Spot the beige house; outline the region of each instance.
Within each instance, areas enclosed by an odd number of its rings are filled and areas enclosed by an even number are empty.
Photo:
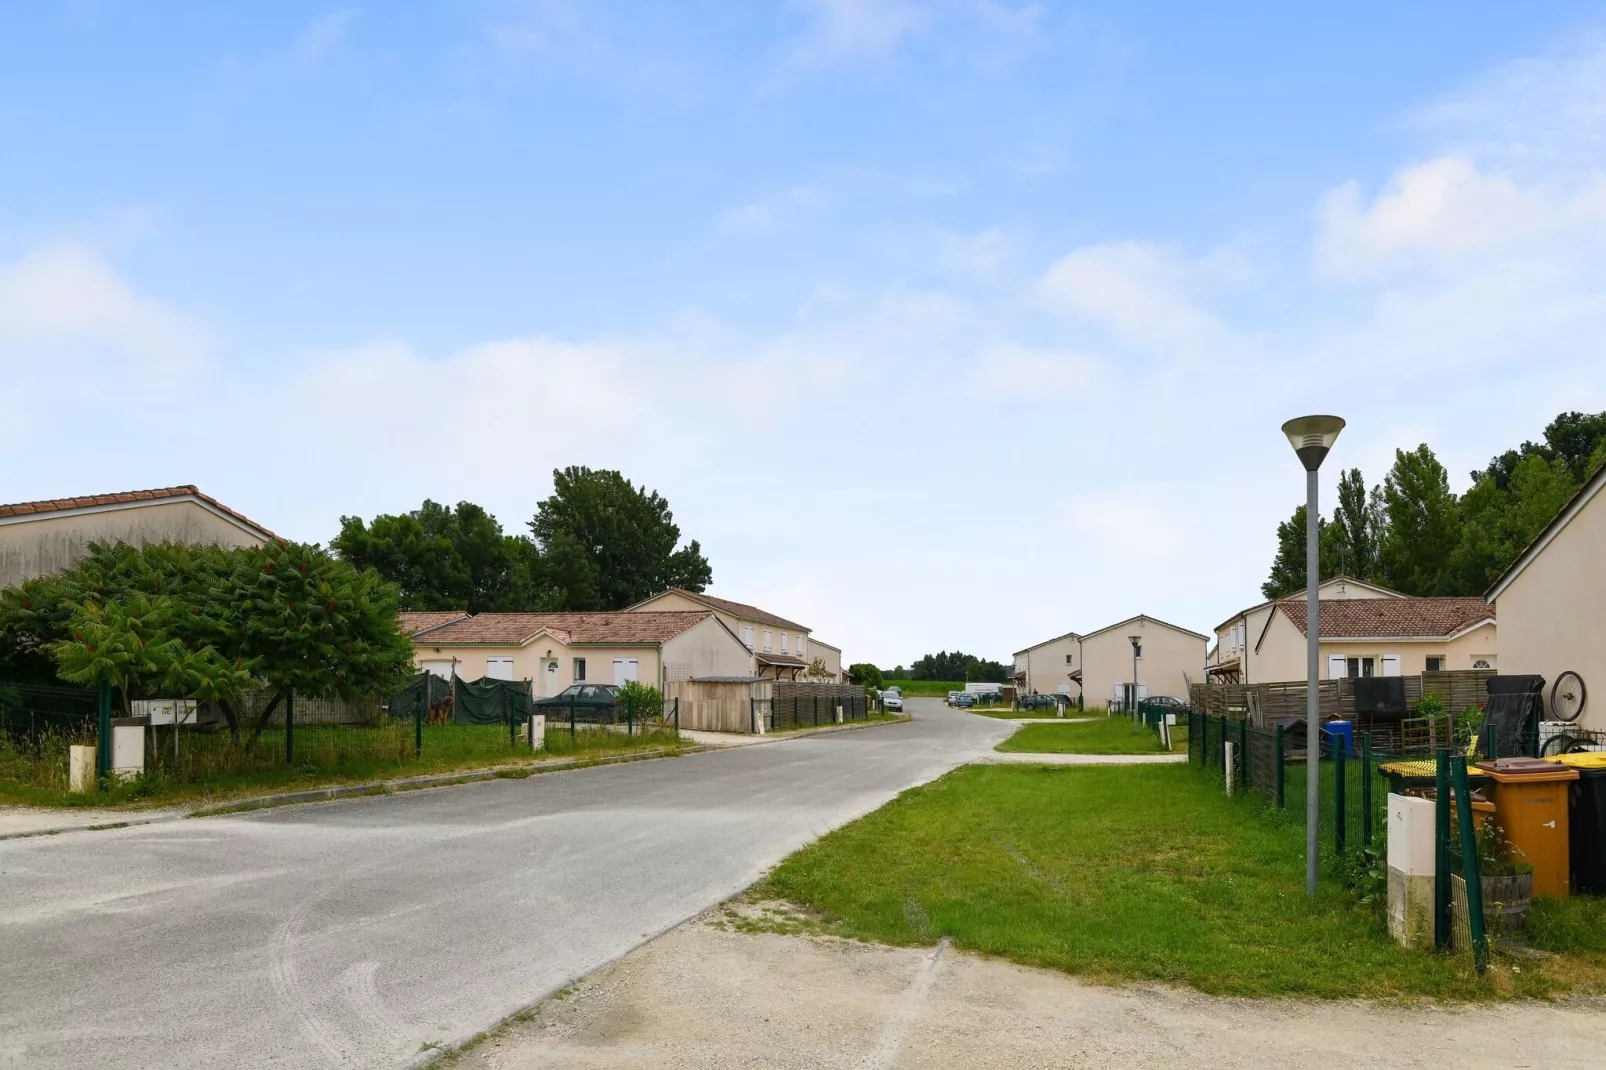
[[[548,697],[577,682],[612,684],[637,681],[661,688],[666,681],[750,675],[752,655],[712,611],[536,613],[403,613],[398,627],[411,634],[417,666],[445,677],[532,680],[537,697]]]
[[[807,640],[807,653],[811,668],[815,660],[822,661],[826,674],[822,677],[813,676],[806,670],[803,678],[820,682],[839,683],[845,680],[841,650],[810,635]]]
[[[1252,683],[1278,681],[1290,678],[1267,675],[1255,646],[1275,611],[1277,600],[1268,600],[1233,615],[1216,627],[1217,640],[1209,655],[1208,675],[1213,679],[1225,683]],[[1320,602],[1355,599],[1408,597],[1400,592],[1346,576],[1338,576],[1321,583],[1318,589]],[[1305,591],[1285,596],[1284,601],[1305,602]],[[1303,679],[1304,671],[1303,666],[1293,679]]]
[[[745,646],[751,655],[747,673],[781,679],[797,679],[805,673],[811,660],[809,628],[754,606],[678,588],[671,588],[627,608],[624,612],[663,611],[712,612]]]
[[[1319,606],[1320,678],[1417,675],[1425,671],[1500,669],[1494,611],[1482,598],[1393,596],[1386,598],[1321,599]],[[1306,675],[1306,601],[1289,598],[1274,603],[1258,635],[1251,635],[1252,677],[1241,682],[1301,681]]]
[[[1501,672],[1519,674],[1541,674],[1550,682],[1566,671],[1576,672],[1585,683],[1585,702],[1578,725],[1595,730],[1606,730],[1606,492],[1606,469],[1597,470],[1488,591],[1485,598],[1497,610],[1501,624]],[[1549,688],[1545,695],[1548,716]]]
[[[229,547],[257,546],[275,537],[272,532],[202,493],[193,485],[7,505],[0,505],[0,587],[13,586],[21,582],[66,569],[85,556],[90,542],[123,542],[135,546],[162,542]]]
[[[1016,652],[1013,657],[1013,678],[1019,695],[1034,694],[1061,694],[1073,697],[1081,694],[1081,635],[1071,632]]]
[[[1082,689],[1087,707],[1102,705],[1121,699],[1131,687],[1134,677],[1134,651],[1131,637],[1138,636],[1141,652],[1135,664],[1139,698],[1168,696],[1187,702],[1190,682],[1203,678],[1208,636],[1141,614],[1080,637]]]

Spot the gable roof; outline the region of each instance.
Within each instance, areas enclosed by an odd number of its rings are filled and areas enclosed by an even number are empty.
[[[1606,485],[1606,464],[1603,464],[1575,493],[1553,518],[1495,581],[1484,595],[1485,600],[1493,602],[1549,544],[1556,536]]]
[[[110,493],[67,498],[0,505],[0,523],[17,522],[60,514],[84,511],[100,511],[138,507],[148,502],[163,502],[173,500],[192,500],[250,529],[265,540],[276,538],[273,532],[198,490],[194,484],[173,487]]]
[[[1331,600],[1319,602],[1319,635],[1325,639],[1350,638],[1446,638],[1494,618],[1494,610],[1481,597],[1409,597],[1400,598]],[[1281,613],[1293,623],[1302,636],[1306,635],[1306,603],[1302,600],[1282,600],[1277,604]]]
[[[626,612],[639,612],[636,607],[645,605],[667,594],[677,594],[706,606],[741,618],[778,627],[807,632],[809,627],[783,618],[752,605],[713,596],[679,587],[671,587],[631,607],[627,607]]]
[[[415,644],[429,646],[462,645],[523,645],[544,632],[566,645],[601,644],[643,645],[660,644],[690,629],[714,615],[706,611],[621,611],[617,612],[483,613],[463,617],[412,635]]]
[[[1339,574],[1319,583],[1318,592],[1336,583],[1352,585],[1372,591],[1378,592],[1380,597],[1393,598],[1403,598],[1410,597],[1402,592],[1344,574]],[[1239,611],[1217,625],[1215,630],[1219,631],[1241,617],[1272,605],[1276,602],[1287,599],[1303,602],[1305,591],[1300,591],[1284,596],[1284,599],[1272,599],[1261,602]]]
[[[398,614],[398,630],[404,635],[414,635],[469,616],[465,610],[445,610],[443,611],[403,611]]]
[[[1144,614],[1139,614],[1084,635],[1080,637],[1084,642],[1088,639],[1114,629],[1122,627],[1134,621],[1143,621],[1157,624],[1175,631],[1199,638],[1208,644],[1210,637],[1199,633]]]
[[[1079,639],[1083,637],[1080,634],[1073,631],[1041,642],[1014,652],[1015,656],[1068,638],[1074,638]]]

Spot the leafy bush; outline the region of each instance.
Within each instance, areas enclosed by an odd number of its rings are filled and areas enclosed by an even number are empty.
[[[664,697],[658,688],[635,681],[629,681],[619,687],[619,704],[622,710],[628,706],[637,720],[662,718],[664,707]]]

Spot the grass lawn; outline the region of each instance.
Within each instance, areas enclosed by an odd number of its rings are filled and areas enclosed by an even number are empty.
[[[1134,733],[1130,721],[1122,717],[1102,717],[1089,722],[1068,724],[1027,724],[995,748],[1000,752],[1097,754],[1152,754],[1165,752],[1153,730],[1145,727]],[[1178,753],[1186,754],[1186,726],[1177,726],[1173,731],[1173,745]]]
[[[51,806],[149,806],[215,801],[384,779],[460,771],[568,757],[604,757],[644,750],[684,748],[670,731],[627,736],[621,732],[583,729],[572,737],[565,726],[548,726],[543,751],[533,752],[523,745],[510,745],[506,726],[456,724],[425,726],[422,755],[415,759],[413,726],[409,723],[374,728],[301,725],[295,730],[296,766],[285,765],[284,729],[266,730],[248,757],[223,734],[181,736],[177,762],[164,749],[144,776],[93,793],[69,794],[65,752],[43,759],[0,745],[0,803]]]
[[[907,721],[912,719],[908,713],[902,714],[878,712],[872,707],[868,716],[844,720],[843,725],[846,726]],[[818,727],[810,721],[798,724],[766,729],[767,734],[783,734],[801,731],[815,731],[816,727],[823,729],[836,726],[833,721],[822,720]]]
[[[1606,990],[1606,903],[1600,900],[1537,901],[1531,923],[1535,945],[1572,952],[1544,962],[1499,959],[1486,977],[1477,979],[1469,957],[1405,951],[1392,943],[1378,914],[1331,880],[1309,901],[1303,889],[1303,829],[1252,798],[1227,799],[1214,783],[1187,766],[1090,767],[968,766],[905,794],[881,809],[822,838],[784,861],[756,892],[792,901],[817,914],[828,932],[898,945],[930,945],[946,934],[956,946],[1107,981],[1182,983],[1213,993],[1340,998],[1406,996],[1461,998]]]

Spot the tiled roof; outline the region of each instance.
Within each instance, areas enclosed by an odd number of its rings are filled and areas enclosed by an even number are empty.
[[[1393,638],[1450,636],[1483,619],[1494,619],[1494,610],[1480,597],[1408,597],[1403,598],[1355,599],[1324,601],[1319,604],[1319,632],[1323,638]],[[1303,600],[1282,600],[1277,607],[1298,629],[1301,635],[1306,634],[1306,605]]]
[[[444,611],[404,611],[398,614],[398,629],[402,634],[407,635],[434,628],[469,616],[464,610],[446,610]]]
[[[785,619],[754,606],[676,587],[670,587],[666,593],[676,593],[737,617],[782,628],[786,628],[805,632],[811,630],[806,626]]]
[[[41,514],[112,505],[127,504],[175,498],[193,497],[208,504],[231,517],[269,537],[274,537],[271,531],[201,492],[193,484],[174,487],[112,493],[69,498],[0,505],[0,518]]]
[[[545,630],[565,644],[653,644],[669,640],[713,615],[705,611],[628,612],[480,613],[441,625],[414,639],[420,645],[435,646],[452,644],[521,645]]]
[[[791,667],[807,667],[808,663],[801,659],[790,655],[756,652],[754,656],[759,663],[769,665]]]

